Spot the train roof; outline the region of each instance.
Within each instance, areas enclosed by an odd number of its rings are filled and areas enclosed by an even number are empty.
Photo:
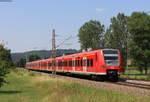
[[[99,49],[97,50],[84,52],[78,53],[73,54],[64,56],[57,57],[57,59],[65,58],[67,57],[70,58],[68,57],[72,58],[70,57],[74,58],[72,57],[77,56],[83,55],[86,54],[84,55],[94,53],[98,52],[102,50],[119,50],[117,49],[110,49],[106,48],[104,49]]]

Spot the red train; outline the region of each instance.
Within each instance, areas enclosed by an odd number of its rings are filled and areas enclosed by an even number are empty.
[[[61,73],[67,73],[78,74],[89,75],[93,76],[104,77],[114,79],[118,79],[118,75],[122,73],[122,67],[121,69],[122,64],[120,51],[116,49],[100,49],[98,50],[93,51],[78,53],[69,55],[58,57],[56,57],[55,62],[55,67],[56,73],[60,72]],[[52,59],[44,59],[42,60],[41,60],[30,62],[27,63],[26,66],[27,69],[35,70],[52,71]]]

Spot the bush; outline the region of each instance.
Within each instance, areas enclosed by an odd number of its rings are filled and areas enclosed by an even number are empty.
[[[6,84],[5,78],[6,74],[10,71],[9,70],[13,64],[12,61],[11,57],[10,50],[9,50],[6,48],[5,48],[3,44],[0,44],[0,88],[5,82]]]
[[[9,70],[8,70],[10,66],[9,65],[6,61],[0,61],[0,87],[5,83],[6,83],[5,79],[4,79],[7,73],[9,73]]]

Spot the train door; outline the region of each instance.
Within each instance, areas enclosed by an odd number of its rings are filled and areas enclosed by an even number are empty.
[[[83,72],[86,72],[87,66],[87,58],[85,57],[83,57]]]
[[[75,72],[75,58],[73,58],[72,61],[72,71]]]
[[[62,59],[62,72],[64,72],[64,59]]]
[[[39,63],[39,70],[41,70],[41,60]]]
[[[46,66],[47,68],[46,69],[48,70],[48,66],[49,68],[48,63],[48,59],[46,62]]]
[[[58,62],[57,61],[58,65],[57,67],[59,72],[61,69],[61,63],[60,65],[61,61],[60,59],[57,60]]]
[[[58,68],[58,60],[56,60],[55,65],[55,69],[56,67],[55,71],[57,72]]]
[[[48,60],[48,71],[50,71],[50,60]]]

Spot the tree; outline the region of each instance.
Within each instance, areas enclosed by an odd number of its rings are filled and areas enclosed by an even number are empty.
[[[115,17],[111,18],[111,23],[109,27],[106,31],[105,35],[104,36],[104,40],[103,40],[105,44],[105,47],[110,48],[120,49],[123,59],[123,65],[126,66],[127,60],[127,52],[128,42],[126,42],[130,39],[128,39],[129,33],[127,25],[127,19],[129,18],[122,13],[120,13],[116,16],[118,17]]]
[[[41,59],[40,56],[36,55],[37,54],[33,54],[29,56],[29,62],[34,61]]]
[[[131,34],[130,50],[130,54],[132,57],[135,63],[139,68],[139,69],[142,73],[143,70],[145,70],[145,74],[147,74],[148,67],[150,66],[150,60],[149,62],[150,54],[150,16],[147,14],[143,12],[133,12],[131,16],[129,17],[128,22],[128,27]]]
[[[26,61],[26,59],[22,58],[17,62],[17,67],[25,67]]]
[[[94,49],[98,49],[98,48],[102,47],[101,41],[104,33],[104,25],[102,25],[99,21],[93,20],[89,20],[91,21],[87,22],[82,26],[81,27],[79,30],[79,34],[78,34],[80,45],[81,43],[81,49],[83,49],[87,51],[88,48],[92,48],[94,51]]]
[[[5,77],[8,72],[9,74],[9,70],[12,65],[13,65],[11,57],[10,50],[9,50],[6,48],[5,48],[3,44],[0,44],[0,88],[5,82],[6,84]]]

